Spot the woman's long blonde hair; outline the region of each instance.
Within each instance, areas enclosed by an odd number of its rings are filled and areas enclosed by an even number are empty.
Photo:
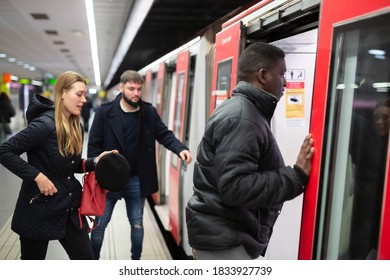
[[[65,111],[62,95],[64,90],[69,90],[75,82],[82,82],[86,84],[84,77],[77,73],[72,71],[67,71],[58,76],[54,89],[55,117],[56,131],[58,142],[58,148],[61,155],[63,156],[80,155],[82,152],[83,143],[82,142],[82,133],[80,123],[80,115],[70,115],[69,120],[66,116]]]

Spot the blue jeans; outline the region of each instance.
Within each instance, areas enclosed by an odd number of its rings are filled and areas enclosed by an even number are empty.
[[[140,189],[139,177],[135,176],[129,178],[129,180],[127,184],[121,192],[108,192],[106,196],[106,207],[103,217],[96,217],[96,229],[92,231],[91,238],[92,248],[96,259],[100,259],[100,251],[102,246],[105,230],[111,218],[115,204],[119,199],[123,198],[125,199],[127,214],[131,227],[131,258],[134,260],[139,260],[141,256],[144,232],[143,223],[143,211],[145,202],[145,198],[141,198]]]

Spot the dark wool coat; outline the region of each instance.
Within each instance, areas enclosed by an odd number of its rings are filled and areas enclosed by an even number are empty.
[[[281,210],[283,202],[299,195],[304,190],[302,180],[294,169],[285,165],[275,139],[271,131],[270,124],[277,102],[275,97],[245,82],[240,82],[233,91],[232,97],[218,106],[210,119],[198,149],[197,160],[194,169],[194,194],[189,201],[186,210],[187,224],[190,244],[193,248],[201,250],[213,250],[228,249],[236,246],[243,245],[250,256],[255,259],[260,255],[264,255],[269,242],[274,224]]]
[[[140,124],[138,146],[137,163],[141,189],[141,196],[145,197],[153,193],[158,191],[158,184],[156,160],[156,140],[162,145],[177,155],[184,150],[189,150],[175,136],[172,131],[168,129],[162,121],[155,108],[149,103],[141,101],[140,110]],[[122,110],[119,103],[123,94],[119,94],[114,101],[102,104],[96,111],[89,136],[88,145],[88,156],[93,157],[105,150],[117,149],[121,155],[125,156],[124,130],[122,126]]]
[[[75,227],[79,228],[78,210],[80,203],[82,188],[81,183],[74,177],[74,173],[82,173],[81,163],[82,163],[81,155],[66,157],[61,156],[58,150],[57,139],[54,118],[54,103],[50,100],[36,94],[32,99],[26,114],[28,122],[28,126],[0,146],[0,163],[23,180],[12,221],[11,229],[24,238],[36,240],[52,240],[61,239],[65,236],[67,221],[70,214]],[[34,180],[41,171],[53,182],[58,191],[52,196],[43,196]],[[86,164],[87,171],[94,169],[93,160],[88,160]],[[27,162],[19,156],[27,152]],[[82,230],[86,230],[86,220]]]

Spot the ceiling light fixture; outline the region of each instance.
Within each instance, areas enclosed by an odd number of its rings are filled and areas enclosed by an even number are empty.
[[[74,36],[78,38],[82,38],[83,34],[81,30],[73,30],[71,31]]]
[[[87,13],[87,17],[89,29],[90,41],[92,56],[93,66],[94,70],[95,82],[96,86],[100,87],[101,85],[100,70],[98,54],[97,45],[96,29],[94,16],[93,5],[93,0],[85,0],[86,7]]]
[[[121,40],[117,50],[113,59],[111,63],[109,71],[105,80],[105,84],[108,85],[115,73],[118,69],[124,57],[128,51],[130,46],[145,18],[153,4],[155,0],[145,0],[141,1],[136,1],[130,15],[127,23]]]

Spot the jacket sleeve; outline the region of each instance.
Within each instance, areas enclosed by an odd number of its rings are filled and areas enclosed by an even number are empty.
[[[41,119],[37,119],[32,122],[24,129],[9,139],[0,146],[0,163],[2,164],[13,173],[24,180],[33,180],[41,171],[20,157],[20,155],[24,153],[40,147],[44,144],[54,128],[49,126]]]
[[[89,133],[88,144],[88,148],[87,153],[88,157],[97,157],[104,149],[103,145],[104,143],[104,113],[103,109],[100,107],[96,110],[95,115]]]
[[[172,131],[168,129],[168,128],[163,122],[158,114],[156,109],[153,106],[153,111],[154,117],[156,121],[156,140],[166,148],[168,149],[177,155],[179,155],[181,151],[186,150],[190,150],[176,138]]]
[[[240,121],[234,120],[226,121],[224,125],[218,127],[221,131],[214,132],[214,135],[219,135],[220,137],[213,140],[219,142],[212,145],[217,148],[215,152],[215,172],[217,180],[217,188],[223,202],[230,205],[253,207],[271,207],[291,199],[303,192],[303,186],[293,168],[289,167],[284,167],[263,172],[259,171],[259,165],[265,164],[258,161],[262,158],[262,153],[269,152],[268,136],[258,133],[259,129],[252,121],[240,119]]]

